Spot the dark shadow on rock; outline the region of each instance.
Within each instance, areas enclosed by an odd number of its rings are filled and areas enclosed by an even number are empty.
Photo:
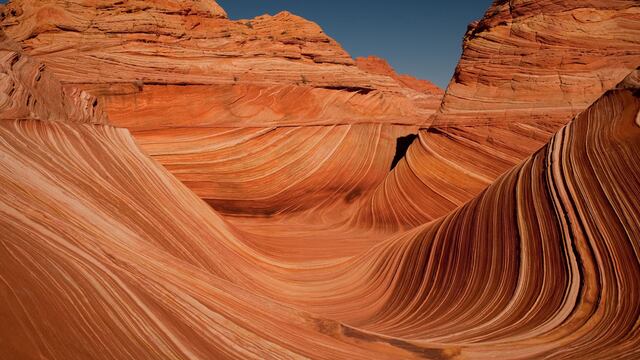
[[[390,170],[393,170],[401,159],[406,155],[406,153],[410,146],[417,137],[417,134],[409,134],[409,135],[397,138],[396,145],[396,153],[391,165]]]

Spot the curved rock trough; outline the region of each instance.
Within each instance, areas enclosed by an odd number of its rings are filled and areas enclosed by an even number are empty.
[[[469,26],[457,71],[445,92],[429,82],[397,74],[382,58],[353,59],[316,24],[289,13],[232,21],[213,0],[41,0],[15,0],[0,9],[0,359],[415,359],[638,359],[640,355],[640,5],[633,0],[598,1],[496,0],[481,20]]]

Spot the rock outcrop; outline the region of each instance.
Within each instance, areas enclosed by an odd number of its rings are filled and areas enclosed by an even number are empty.
[[[462,60],[437,113],[433,104],[442,94],[430,84],[396,74],[384,61],[374,58],[353,60],[315,25],[288,13],[232,22],[214,1],[45,0],[36,2],[16,1],[1,9],[0,56],[0,292],[0,359],[230,358],[467,359],[615,359],[640,357],[640,204],[637,200],[640,187],[640,6],[631,1],[496,1],[483,20],[469,28]]]
[[[348,216],[348,210],[336,211],[325,199],[340,198],[343,204],[348,205],[365,196],[386,176],[396,151],[396,139],[427,125],[441,102],[442,92],[428,83],[359,65],[316,24],[287,12],[232,22],[214,2],[168,1],[147,2],[131,1],[28,1],[14,0],[2,10],[0,26],[31,55],[54,72],[64,85],[96,96],[103,105],[112,125],[129,129],[144,149],[199,195],[224,213],[251,216],[298,212],[319,206],[329,207],[342,218]]]
[[[85,123],[106,123],[106,116],[102,111],[102,107],[98,100],[86,92],[71,88],[66,88],[56,79],[52,75],[45,65],[34,60],[25,55],[19,45],[10,39],[0,31],[0,119],[35,119],[53,121],[73,121]]]
[[[541,147],[560,128],[640,64],[640,4],[634,0],[604,1],[498,0],[493,3],[482,20],[471,24],[464,40],[462,57],[447,89],[440,109],[427,129],[422,130],[405,157],[358,214],[358,223],[372,223],[387,227],[394,222],[401,227],[411,227],[442,216],[466,202],[493,182],[497,177]]]
[[[432,83],[426,80],[417,79],[409,75],[397,74],[394,69],[390,66],[386,60],[375,56],[356,58],[356,65],[361,69],[369,73],[387,76],[392,78],[404,87],[415,90],[423,96],[414,95],[414,101],[419,102],[423,108],[431,108],[438,109],[440,105],[444,91]]]
[[[178,359],[300,357],[347,358],[418,358],[400,346],[373,343],[363,346],[357,337],[340,334],[342,326],[337,322],[275,302],[238,286],[233,279],[247,263],[261,264],[254,252],[233,235],[234,229],[193,193],[140,150],[127,130],[109,126],[45,121],[31,119],[7,120],[4,115],[0,125],[0,276],[0,313],[2,317],[0,357],[11,359],[65,358],[72,359],[174,358]]]
[[[375,56],[370,56],[368,57],[364,57],[356,58],[355,60],[358,67],[363,70],[370,73],[388,76],[405,86],[412,89],[425,94],[436,95],[440,96],[444,95],[444,91],[432,83],[426,80],[417,79],[409,75],[399,74],[392,68],[386,60]]]
[[[524,124],[532,126],[550,123],[561,126],[600,97],[603,93],[621,81],[629,72],[637,67],[640,54],[640,4],[632,0],[600,1],[580,1],[526,0],[514,1],[498,0],[487,12],[483,19],[470,25],[464,40],[463,54],[443,100],[442,110],[433,126],[441,128],[461,126],[505,125]]]
[[[282,223],[271,236],[281,236],[285,244],[273,247],[234,224],[213,209],[140,149],[128,130],[77,117],[41,119],[46,109],[32,112],[29,119],[11,119],[14,107],[4,107],[0,122],[0,270],[1,357],[26,359],[203,358],[316,358],[320,359],[423,358],[449,359],[632,358],[639,356],[640,340],[636,330],[640,312],[638,250],[640,246],[640,211],[636,193],[640,186],[640,163],[636,160],[640,147],[640,72],[636,71],[558,132],[543,146],[466,204],[442,218],[372,241],[360,244],[306,237]],[[321,250],[331,256],[321,260],[293,259],[290,253],[301,241],[313,242],[306,251]],[[23,81],[25,93],[38,94],[39,82]],[[10,71],[32,76],[29,66],[21,65]],[[62,87],[49,86],[52,97],[62,96]]]
[[[289,125],[372,123],[395,123],[428,125],[428,119],[439,105],[441,93],[425,94],[399,83],[389,76],[370,73],[360,70],[348,54],[315,24],[285,11],[273,16],[267,15],[248,20],[231,21],[213,1],[192,2],[154,1],[66,1],[49,0],[40,2],[12,1],[3,11],[1,25],[10,36],[21,43],[26,52],[47,64],[65,84],[71,84],[103,98],[113,124],[134,129],[152,129],[161,127],[194,126],[256,127]]]

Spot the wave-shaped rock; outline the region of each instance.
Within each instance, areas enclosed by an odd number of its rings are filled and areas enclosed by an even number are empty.
[[[530,1],[501,1],[495,1],[482,19],[470,25],[464,40],[462,57],[447,89],[441,106],[428,129],[423,129],[403,160],[379,188],[358,217],[361,223],[368,222],[388,227],[391,220],[401,227],[410,227],[441,216],[464,203],[491,183],[500,175],[545,144],[552,135],[575,115],[620,81],[640,64],[640,5],[634,0],[608,1]]]
[[[294,127],[134,129],[134,133],[107,123],[99,104],[87,110],[81,91],[56,78],[6,37],[0,37],[3,97],[0,115],[0,313],[0,358],[34,359],[211,358],[334,358],[531,359],[635,358],[639,356],[640,279],[640,210],[636,195],[640,186],[640,70],[634,71],[561,129],[544,128],[554,136],[529,142],[503,131],[492,146],[478,149],[474,130],[431,127],[412,141],[405,128],[384,123]],[[189,12],[174,2],[153,2],[149,14],[187,19],[194,10],[199,18],[228,22],[223,10],[205,1]],[[133,6],[121,19],[131,17],[145,2],[97,2],[108,11]],[[405,157],[389,151],[398,135],[409,148]],[[530,10],[531,1],[511,2],[514,15]],[[501,164],[491,162],[500,147],[510,148]],[[256,219],[232,216],[246,211],[270,216]],[[456,164],[459,160],[475,164],[478,173]],[[82,5],[88,2],[69,2],[69,10]],[[500,176],[499,168],[517,164]],[[557,1],[541,10],[559,9]],[[9,19],[29,13],[16,11]],[[204,172],[192,171],[199,162]],[[478,188],[467,178],[476,176]]]
[[[29,120],[1,120],[0,125],[0,244],[0,311],[2,317],[0,357],[13,359],[62,358],[68,359],[181,358],[292,358],[305,357],[330,358],[413,357],[410,351],[386,344],[361,345],[360,340],[341,334],[339,323],[276,303],[234,285],[216,257],[233,260],[235,255],[220,250],[234,248],[241,253],[252,252],[234,241],[230,229],[209,207],[164,169],[139,150],[127,130],[101,125],[77,125]]]
[[[215,357],[412,358],[535,358],[634,357],[640,338],[633,333],[640,307],[636,281],[640,273],[636,256],[640,231],[635,192],[640,185],[635,157],[640,147],[640,85],[637,72],[555,135],[549,144],[504,175],[472,201],[446,217],[397,235],[358,255],[328,261],[297,264],[260,254],[244,236],[164,169],[141,152],[127,130],[107,126],[28,120],[0,121],[0,180],[4,190],[0,196],[3,295],[0,305],[6,321],[1,352],[8,357],[120,358],[153,356],[183,358]]]
[[[2,11],[1,27],[24,48],[25,52],[46,64],[67,87],[80,89],[97,97],[108,115],[110,124],[132,130],[142,147],[205,199],[225,212],[243,215],[295,212],[315,206],[324,199],[341,198],[350,203],[364,196],[385,177],[395,155],[397,138],[416,132],[418,127],[428,125],[442,98],[442,91],[430,83],[397,74],[389,67],[366,66],[366,60],[355,61],[316,24],[287,12],[244,20],[230,21],[214,2],[155,2],[117,1],[79,2],[41,1],[36,3],[16,0],[9,3]],[[200,145],[223,133],[227,145],[215,150]],[[248,152],[247,147],[265,141]],[[279,171],[265,171],[266,166]],[[247,169],[243,175],[237,169]]]
[[[133,133],[143,149],[216,209],[224,213],[270,216],[280,213],[294,213],[314,208],[331,207],[334,212],[341,203],[343,209],[375,188],[387,176],[396,148],[396,139],[418,129],[414,127],[362,124],[346,125],[260,128],[177,128],[154,131],[142,131]]]

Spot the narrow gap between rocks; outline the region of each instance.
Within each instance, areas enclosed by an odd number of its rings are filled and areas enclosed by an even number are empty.
[[[405,136],[397,138],[396,145],[396,152],[390,168],[390,171],[394,169],[398,163],[405,155],[410,146],[417,137],[417,134],[410,134]]]

